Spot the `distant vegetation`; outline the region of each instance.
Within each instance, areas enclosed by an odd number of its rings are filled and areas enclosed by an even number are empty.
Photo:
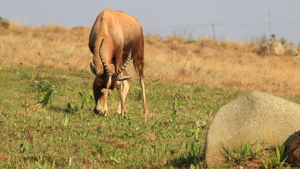
[[[5,28],[8,29],[10,27],[10,23],[9,20],[7,20],[3,18],[0,16],[0,25]]]

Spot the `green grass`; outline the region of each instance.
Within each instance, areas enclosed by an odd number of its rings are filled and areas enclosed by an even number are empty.
[[[110,111],[107,117],[97,116],[92,111],[94,104],[91,87],[94,76],[89,71],[69,70],[62,70],[44,67],[31,68],[13,65],[4,65],[0,71],[2,82],[0,86],[0,143],[0,168],[63,168],[68,167],[77,168],[205,168],[204,155],[205,140],[209,124],[219,108],[237,97],[244,92],[224,91],[218,88],[210,89],[203,86],[197,86],[193,87],[180,84],[146,82],[149,110],[153,116],[148,122],[144,122],[140,92],[138,81],[134,80],[127,98],[128,112],[125,120],[115,113],[118,103],[118,95],[115,90],[109,100]],[[46,107],[36,103],[41,101],[36,81],[45,80],[54,85],[57,92],[52,95],[51,104]],[[196,121],[205,121],[207,126],[201,127],[196,125]]]

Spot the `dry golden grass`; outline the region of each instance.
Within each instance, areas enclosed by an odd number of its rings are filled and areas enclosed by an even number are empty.
[[[300,58],[288,56],[262,56],[258,55],[260,49],[259,44],[238,43],[230,41],[222,41],[217,43],[207,38],[199,40],[189,40],[174,36],[164,39],[158,36],[151,35],[145,36],[146,74],[147,81],[162,81],[174,83],[180,83],[192,85],[206,86],[212,88],[216,87],[228,90],[238,90],[249,91],[256,90],[265,92],[276,95],[294,97],[300,96],[300,79],[297,74],[300,72]],[[92,55],[89,50],[87,44],[88,44],[89,28],[85,27],[78,27],[71,29],[51,25],[43,27],[28,27],[24,25],[12,24],[10,29],[0,28],[0,64],[19,64],[24,66],[58,68],[60,69],[89,70],[89,63],[92,59]],[[132,65],[129,72],[133,73]]]

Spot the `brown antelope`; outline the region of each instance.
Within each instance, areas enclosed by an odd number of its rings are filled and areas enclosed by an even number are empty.
[[[120,99],[117,112],[122,115],[123,118],[126,113],[125,100],[129,90],[130,80],[131,76],[128,75],[125,69],[131,59],[133,61],[134,67],[139,77],[143,96],[144,109],[145,121],[149,116],[146,100],[144,74],[144,40],[142,28],[136,18],[121,11],[114,11],[106,9],[100,13],[96,19],[92,28],[89,39],[89,46],[90,50],[93,54],[93,60],[90,64],[91,71],[96,75],[93,85],[93,89],[96,105],[93,111],[97,114],[106,115],[108,111],[107,102],[111,91],[116,87],[118,91]]]

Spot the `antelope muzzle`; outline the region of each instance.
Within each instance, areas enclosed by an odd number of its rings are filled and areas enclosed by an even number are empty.
[[[95,114],[97,114],[101,115],[106,116],[108,112],[108,108],[107,104],[109,96],[111,93],[111,89],[109,89],[103,88],[101,91],[101,95],[99,99],[96,101],[96,105],[94,109]]]

